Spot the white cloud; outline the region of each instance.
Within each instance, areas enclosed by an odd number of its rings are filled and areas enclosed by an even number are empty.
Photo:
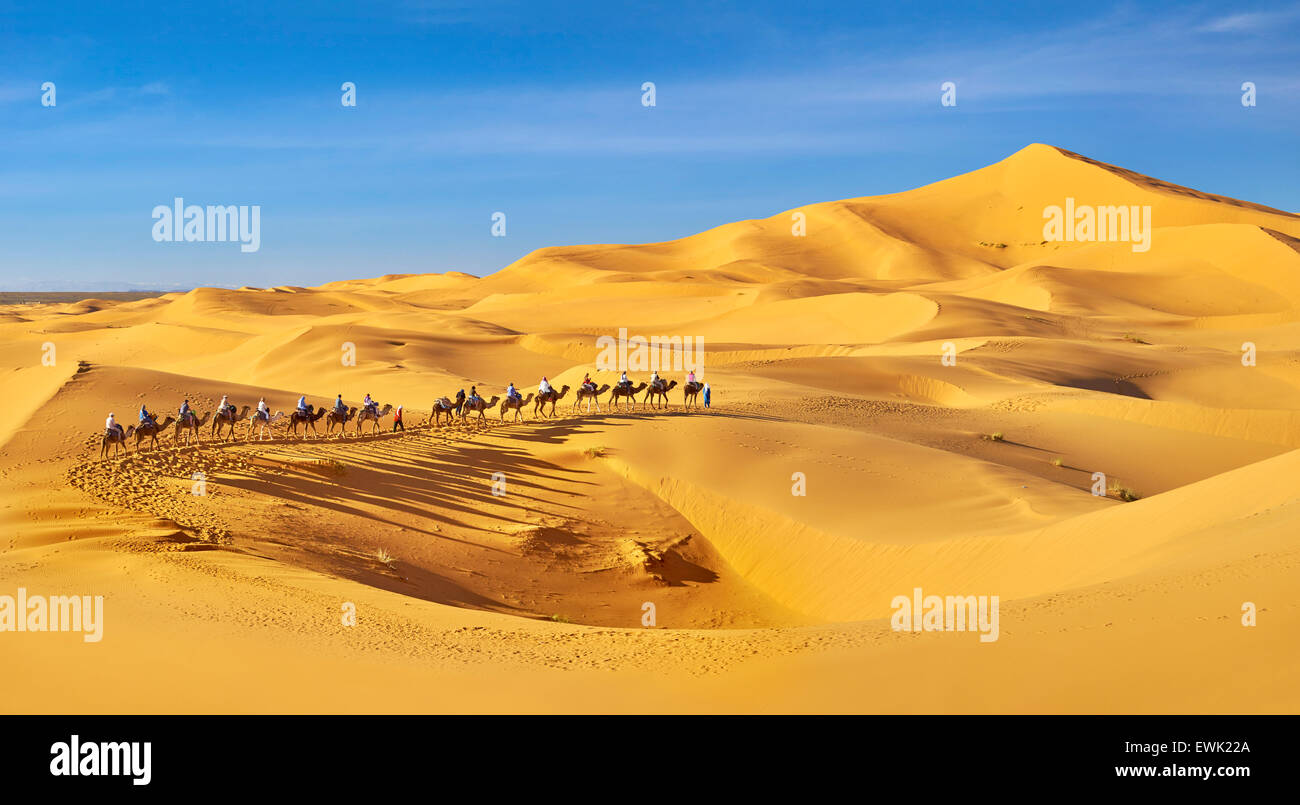
[[[1245,33],[1267,30],[1296,18],[1300,11],[1290,10],[1281,12],[1246,12],[1227,15],[1209,21],[1197,28],[1198,32],[1215,33]]]

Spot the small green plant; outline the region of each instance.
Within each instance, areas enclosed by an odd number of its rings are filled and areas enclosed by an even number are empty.
[[[549,619],[554,622],[568,624],[572,622],[566,617],[559,614],[552,614]]]
[[[378,548],[375,553],[375,557],[377,561],[391,569],[395,566],[396,560],[385,548]]]
[[[1130,502],[1138,500],[1141,496],[1134,490],[1125,486],[1117,484],[1112,484],[1109,489],[1109,493],[1126,502]]]
[[[1004,440],[1004,435],[1001,431],[983,436],[982,438],[986,440],[999,442]]]
[[[589,458],[598,458],[606,456],[606,448],[602,446],[598,447],[588,447],[582,452]]]
[[[1124,339],[1133,343],[1145,345],[1149,345],[1149,343],[1133,333],[1125,333],[1123,337]]]

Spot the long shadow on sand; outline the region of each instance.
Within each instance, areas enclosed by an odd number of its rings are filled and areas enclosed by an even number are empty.
[[[459,514],[518,524],[528,521],[498,512],[500,500],[492,495],[492,474],[503,472],[510,486],[510,506],[532,512],[540,501],[535,492],[545,491],[561,497],[578,497],[580,493],[563,488],[559,483],[585,485],[586,470],[570,470],[530,456],[524,450],[473,445],[438,445],[408,441],[387,446],[369,445],[362,451],[354,444],[323,445],[305,460],[324,458],[338,460],[344,467],[342,474],[331,478],[288,460],[272,462],[279,474],[267,474],[260,478],[227,478],[221,482],[260,495],[324,509],[396,527],[407,528],[440,539],[459,540],[437,532],[400,523],[376,513],[375,509],[404,513],[414,517],[459,528],[487,532],[493,530],[453,515]]]

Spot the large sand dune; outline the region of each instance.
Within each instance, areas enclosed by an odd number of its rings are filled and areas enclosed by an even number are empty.
[[[1159,181],[1045,145],[1033,145],[992,166],[905,193],[812,205],[665,243],[544,248],[491,275],[393,275],[306,287],[202,289],[137,300],[13,305],[0,310],[0,364],[11,418],[0,442],[0,590],[105,596],[105,639],[93,645],[69,634],[7,634],[3,711],[435,711],[1298,712],[1300,615],[1300,216]],[[513,381],[530,393],[541,376],[575,387],[585,373],[612,384],[618,373],[597,370],[598,337],[628,333],[704,338],[713,409],[686,413],[678,386],[667,410],[572,411],[572,390],[549,418],[507,416],[427,428],[432,401],[475,384],[489,398]],[[177,446],[169,427],[159,449],[100,460],[100,424],[109,411],[130,424],[142,402],[167,415],[185,398],[206,415],[220,397],[288,412],[300,394],[325,405],[340,391],[352,406],[365,394],[405,408],[407,431],[328,438],[290,438],[280,422],[271,441],[216,443],[205,424],[200,448]],[[893,632],[891,601],[919,587],[936,595],[1000,595],[1000,635]],[[1151,245],[1045,241],[1042,211],[1069,198],[1081,205],[1151,206]],[[1241,625],[1243,603],[1257,607],[1258,626]],[[341,624],[344,603],[356,605],[356,626]]]

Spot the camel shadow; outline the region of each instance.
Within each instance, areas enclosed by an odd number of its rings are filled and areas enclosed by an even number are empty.
[[[540,511],[541,494],[581,499],[580,492],[562,488],[560,484],[587,486],[592,483],[581,478],[592,471],[568,469],[531,456],[521,449],[484,447],[476,445],[429,445],[394,445],[392,450],[346,453],[341,476],[328,477],[290,463],[275,462],[277,473],[259,477],[235,476],[222,482],[230,486],[284,501],[330,510],[338,514],[363,518],[379,524],[416,531],[438,539],[471,544],[440,532],[396,521],[374,511],[397,512],[428,522],[487,534],[495,530],[463,519],[467,516],[518,525],[528,524],[527,513]],[[494,474],[503,473],[509,496],[494,495]],[[498,511],[504,503],[523,512],[514,518]],[[559,503],[577,511],[579,505]]]

